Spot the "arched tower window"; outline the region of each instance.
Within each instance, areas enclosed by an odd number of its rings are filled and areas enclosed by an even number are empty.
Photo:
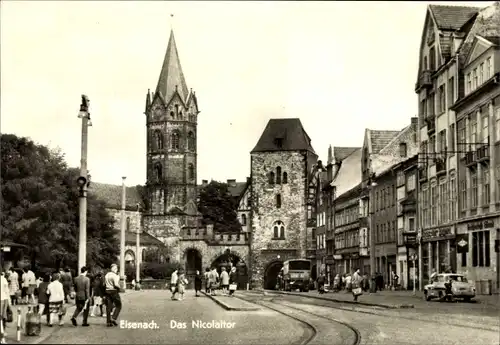
[[[175,116],[175,115],[173,111],[170,111],[170,115],[173,119]]]
[[[281,208],[282,199],[281,198],[281,194],[277,194],[276,197],[276,208]]]
[[[285,227],[283,222],[281,221],[275,221],[273,224],[274,239],[284,239],[285,237]]]
[[[155,178],[157,181],[161,181],[162,179],[162,165],[160,163],[156,163],[154,167],[155,177]]]
[[[270,172],[268,176],[268,180],[269,184],[273,185],[275,182],[275,176],[274,172]]]
[[[288,182],[288,177],[287,172],[284,172],[283,174],[283,178],[282,182],[283,184],[287,184]]]
[[[130,221],[130,217],[127,217],[126,220],[126,228],[127,232],[130,232],[130,223],[131,225]]]
[[[160,150],[163,149],[163,137],[162,133],[158,130],[156,131],[155,132],[155,140],[156,148]]]
[[[276,169],[276,184],[281,184],[281,175],[282,177],[281,167],[278,166]]]
[[[183,115],[182,111],[179,111],[178,118],[181,119],[182,119]]]
[[[195,149],[195,137],[193,132],[191,131],[189,131],[187,137],[187,146],[188,150],[194,151]]]
[[[242,214],[241,219],[241,223],[242,225],[246,225],[247,223],[247,219],[246,214]]]
[[[188,173],[189,179],[194,179],[195,177],[195,173],[194,164],[190,163],[188,166]]]
[[[180,147],[180,134],[176,129],[171,135],[171,148],[175,150],[178,150]]]

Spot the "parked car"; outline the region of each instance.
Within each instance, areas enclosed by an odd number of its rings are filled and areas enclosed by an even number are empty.
[[[452,289],[453,297],[469,301],[474,298],[476,293],[475,286],[469,282],[465,276],[458,274],[454,274],[448,273],[446,274],[439,274],[435,276],[432,282],[424,287],[424,296],[427,301],[435,298],[442,299],[445,297],[445,284],[448,280],[452,280]]]

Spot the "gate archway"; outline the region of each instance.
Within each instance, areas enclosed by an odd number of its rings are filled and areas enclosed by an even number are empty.
[[[201,273],[203,272],[202,267],[202,256],[200,252],[196,249],[194,248],[188,248],[185,252],[185,272],[187,276],[193,276],[196,274],[196,270],[197,270]]]
[[[274,261],[270,263],[269,263],[266,268],[264,274],[264,289],[273,290],[275,290],[278,282],[278,276],[280,272],[283,267],[283,261]]]

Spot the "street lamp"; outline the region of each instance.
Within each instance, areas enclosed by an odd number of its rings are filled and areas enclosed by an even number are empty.
[[[373,181],[375,177],[375,173],[371,173],[368,180],[369,197],[368,198],[368,228],[370,232],[370,288],[370,292],[372,293],[376,292],[375,275],[375,267],[376,263],[375,252],[375,233],[372,225],[373,211],[372,201],[373,195],[373,189],[377,184]]]
[[[80,175],[76,181],[79,188],[79,239],[78,262],[78,272],[84,266],[86,265],[86,252],[87,230],[86,228],[87,224],[87,189],[90,183],[90,175],[88,175],[87,164],[88,129],[92,124],[90,120],[90,115],[89,111],[90,101],[86,95],[81,95],[81,101],[80,110],[77,117],[82,119],[81,155],[80,170]]]

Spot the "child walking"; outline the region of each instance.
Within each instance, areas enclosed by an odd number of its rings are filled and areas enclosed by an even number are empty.
[[[187,280],[183,271],[180,271],[179,274],[177,285],[179,296],[179,300],[183,301],[182,300],[184,299],[185,285],[186,285],[188,284],[188,280]]]

